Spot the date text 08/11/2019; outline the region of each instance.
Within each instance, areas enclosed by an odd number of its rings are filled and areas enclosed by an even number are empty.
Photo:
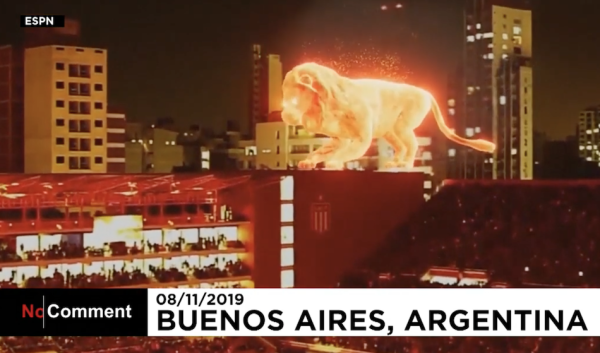
[[[184,292],[177,295],[173,293],[169,294],[159,294],[156,298],[157,304],[163,306],[174,306],[178,307],[183,306],[195,306],[199,307],[204,306],[239,305],[244,304],[244,297],[241,293],[233,294],[220,294],[203,292],[200,296],[198,293],[188,293]]]

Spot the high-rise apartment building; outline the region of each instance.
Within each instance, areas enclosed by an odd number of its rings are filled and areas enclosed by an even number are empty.
[[[102,49],[52,45],[25,49],[24,55],[24,172],[29,173],[106,173],[107,167],[107,51]]]
[[[599,148],[600,142],[600,106],[591,106],[580,112],[577,129],[577,136],[579,153],[579,157],[584,160],[590,162],[600,162],[600,152]]]
[[[532,99],[533,81],[531,62],[532,54],[532,24],[531,11],[526,9],[524,2],[504,0],[468,0],[466,11],[465,38],[466,42],[463,61],[448,103],[449,114],[454,113],[455,128],[470,138],[484,138],[493,140],[498,147],[493,154],[485,154],[458,146],[450,147],[449,153],[451,169],[456,171],[458,177],[473,179],[533,179],[533,122]]]
[[[271,121],[281,121],[280,117],[277,113],[282,110],[282,102],[283,96],[282,92],[283,70],[280,56],[272,54],[263,55],[261,45],[254,44],[252,54],[252,76],[251,103],[249,127],[252,137],[255,133],[256,124]]]
[[[78,45],[80,38],[80,25],[78,21],[67,19],[63,28],[25,28],[21,38],[11,45],[0,46],[0,173],[24,173],[24,52],[26,48],[48,45]]]

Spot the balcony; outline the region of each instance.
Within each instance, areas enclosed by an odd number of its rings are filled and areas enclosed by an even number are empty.
[[[0,220],[0,236],[8,235],[37,234],[57,234],[67,230],[70,232],[91,232],[93,228],[94,218],[87,214],[82,213],[80,216],[64,217],[56,219],[28,219]],[[144,230],[161,229],[166,228],[213,227],[236,226],[244,225],[249,223],[249,221],[243,220],[219,221],[211,214],[206,214],[205,213],[192,215],[169,215],[145,216],[144,221]]]
[[[139,240],[103,230],[85,234],[31,235],[4,238],[0,252],[0,288],[60,288],[149,287],[163,287],[219,284],[219,286],[252,286],[248,283],[240,283],[251,281],[245,246],[238,237],[239,227],[169,229],[138,231]]]
[[[47,267],[37,267],[33,266],[12,268],[4,268],[0,273],[0,288],[145,288],[204,285],[217,285],[221,287],[248,287],[252,286],[249,266],[239,259],[233,258],[225,264],[213,263],[200,263],[191,266],[186,264],[184,259],[175,259],[183,262],[167,264],[165,260],[156,259],[151,263],[147,261],[126,263],[117,261],[95,262],[87,264],[81,263],[70,265],[54,265]]]

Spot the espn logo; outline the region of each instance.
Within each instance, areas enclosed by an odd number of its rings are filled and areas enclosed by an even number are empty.
[[[65,15],[21,15],[21,27],[65,27]]]

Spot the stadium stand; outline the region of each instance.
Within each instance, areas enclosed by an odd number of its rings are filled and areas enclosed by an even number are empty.
[[[372,258],[340,280],[339,287],[352,288],[400,288],[457,286],[484,287],[549,287],[572,286],[597,287],[600,282],[600,263],[596,259],[599,238],[600,208],[600,182],[462,182],[449,182],[407,223],[400,226]],[[600,353],[600,339],[596,337],[584,338],[536,338],[467,337],[422,338],[311,337],[272,339],[277,351],[284,353],[322,352],[331,353],[548,353]],[[158,352],[230,352],[238,349],[265,350],[266,345],[243,343],[233,350],[227,340],[212,341],[200,338],[190,341],[174,338],[170,340],[134,339],[134,346],[119,345],[133,338],[97,338],[91,343],[80,338],[40,338],[8,337],[3,339],[3,350],[11,352]]]
[[[591,181],[553,182],[498,182],[450,181],[408,222],[400,226],[367,262],[340,280],[339,286],[347,288],[364,288],[487,287],[597,287],[600,282],[600,264],[595,257],[600,239],[598,228],[600,220],[600,183]],[[280,351],[285,353],[316,352],[355,353],[359,352],[382,353],[479,353],[525,353],[572,352],[585,353],[600,352],[600,339],[595,337],[583,338],[541,338],[537,337],[517,338],[485,337],[412,338],[316,337],[310,338],[285,338],[280,341]]]

